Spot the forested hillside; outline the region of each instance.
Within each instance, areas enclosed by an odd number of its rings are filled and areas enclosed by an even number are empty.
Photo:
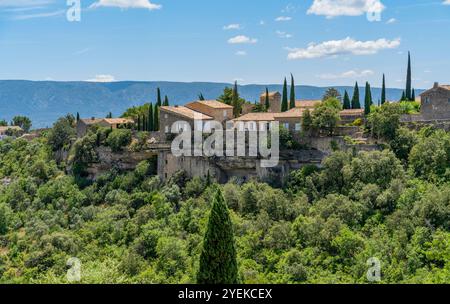
[[[381,261],[382,283],[450,283],[450,134],[429,127],[417,132],[396,128],[384,151],[354,153],[337,151],[324,161],[322,169],[307,167],[292,174],[285,189],[277,189],[254,180],[243,184],[233,181],[225,185],[216,185],[212,180],[195,178],[190,180],[181,172],[164,183],[151,174],[151,163],[142,161],[133,172],[111,171],[91,184],[64,172],[64,164],[56,165],[48,140],[54,144],[54,133],[32,141],[8,139],[0,142],[0,283],[67,283],[67,261],[74,256],[81,261],[81,283],[195,283],[209,213],[216,188],[220,188],[230,211],[236,245],[239,280],[244,283],[367,283],[368,259],[375,257]]]

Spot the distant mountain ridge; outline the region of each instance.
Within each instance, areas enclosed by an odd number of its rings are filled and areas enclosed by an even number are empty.
[[[1,80],[0,85],[0,118],[9,121],[16,115],[24,115],[32,118],[33,128],[50,127],[56,119],[66,114],[79,112],[82,117],[103,117],[111,111],[115,117],[122,114],[127,108],[147,102],[155,102],[156,96],[156,88],[160,88],[163,96],[168,95],[171,105],[181,105],[197,99],[201,92],[206,99],[214,99],[221,95],[224,88],[233,84],[228,83],[192,82],[176,82],[154,81],[150,82],[136,81],[126,81],[106,83],[88,82],[68,82],[13,80]],[[260,94],[264,92],[266,87],[271,91],[282,91],[282,85],[261,85],[254,84],[239,86],[239,91],[242,97],[253,102],[259,100]],[[320,99],[328,87],[302,86],[296,86],[296,95],[298,100]],[[400,100],[402,93],[402,89],[394,89],[388,88],[387,93],[387,100]],[[374,102],[379,101],[381,94],[381,88],[371,88]],[[352,97],[354,87],[334,86],[343,94],[346,89]],[[361,102],[363,102],[364,87],[360,87]],[[416,95],[420,94],[424,90],[416,90]]]

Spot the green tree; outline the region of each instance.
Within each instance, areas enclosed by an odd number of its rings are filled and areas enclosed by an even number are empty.
[[[400,101],[406,101],[406,95],[404,90],[402,93],[402,95]]]
[[[340,119],[339,113],[341,104],[339,100],[334,98],[330,98],[315,108],[312,114],[313,118],[313,128],[326,132],[328,136],[332,136],[337,125]]]
[[[367,126],[375,137],[390,140],[394,139],[397,131],[400,126],[400,122],[401,108],[399,104],[395,103],[385,103],[378,108],[374,111],[369,114],[367,121]]]
[[[169,100],[167,95],[165,95],[163,106],[169,106]]]
[[[47,137],[48,143],[53,151],[57,151],[65,147],[69,147],[72,139],[76,137],[76,133],[74,129],[70,120],[64,117],[57,120],[53,127],[49,132]]]
[[[12,125],[14,126],[18,126],[24,130],[26,132],[28,132],[30,129],[32,125],[31,121],[28,117],[24,116],[14,116],[12,120]]]
[[[78,111],[76,114],[76,122],[79,122],[80,118],[80,115]]]
[[[112,112],[109,112],[106,117],[107,118],[113,118]]]
[[[154,131],[159,131],[160,119],[159,120],[160,112],[160,107],[157,105],[156,105],[153,111],[153,121]]]
[[[111,148],[113,152],[118,152],[122,151],[123,148],[127,146],[131,143],[132,137],[131,130],[125,129],[116,129],[111,132],[108,137],[106,141],[107,145]]]
[[[232,97],[232,101],[233,111],[234,117],[239,117],[242,111],[242,102],[240,98],[239,97],[237,81],[235,81]]]
[[[360,98],[358,82],[356,82],[353,95],[352,102],[352,109],[361,109]]]
[[[302,129],[308,132],[309,131],[312,129],[313,123],[313,119],[311,113],[309,109],[306,109],[303,115],[302,120]]]
[[[410,52],[408,52],[408,60],[407,75],[406,86],[405,95],[405,99],[403,100],[411,101],[412,99],[412,78],[411,63],[411,59]]]
[[[162,106],[161,91],[159,87],[157,89],[157,99],[156,106],[158,107]]]
[[[381,104],[387,103],[386,102],[386,87],[385,78],[385,74],[383,74],[382,86],[381,99]]]
[[[203,247],[200,258],[200,264],[197,276],[197,283],[202,284],[234,284],[238,283],[238,270],[234,237],[233,226],[230,218],[228,209],[225,203],[221,191],[218,189],[213,200],[212,207],[206,232],[203,243]]]
[[[367,82],[366,81],[365,94],[365,102],[364,106],[365,108],[365,115],[367,115],[369,114],[371,110],[371,106],[373,105],[372,97],[370,84]]]
[[[198,98],[200,101],[204,101],[205,99],[202,93],[200,93],[198,97]]]
[[[290,101],[289,108],[292,109],[296,107],[296,103],[295,88],[295,84],[293,75],[291,73],[291,79],[290,96]]]
[[[344,97],[343,108],[346,109],[351,109],[351,103],[347,90],[345,90]]]
[[[265,111],[268,111],[270,109],[270,105],[269,92],[267,87],[266,86],[265,99]]]
[[[288,107],[289,107],[288,103],[287,90],[287,81],[285,77],[283,87],[282,103],[281,106],[281,112],[285,112],[288,111]]]
[[[153,104],[151,103],[149,104],[148,117],[148,131],[155,131],[154,129],[154,125],[153,121],[154,117],[153,108]]]
[[[334,88],[328,88],[325,93],[323,97],[322,96],[322,101],[325,101],[331,98],[341,99],[341,95],[338,90],[337,90]]]
[[[415,89],[413,87],[412,92],[411,101],[413,101],[413,103],[416,99]]]
[[[232,105],[233,95],[233,89],[228,87],[225,87],[222,95],[218,97],[218,101],[219,101],[228,105]]]

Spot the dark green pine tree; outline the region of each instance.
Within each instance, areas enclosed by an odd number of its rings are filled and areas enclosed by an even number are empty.
[[[285,112],[288,111],[288,100],[287,93],[287,81],[285,77],[283,87],[282,103],[281,106],[281,112]]]
[[[412,100],[412,78],[411,63],[411,59],[410,52],[408,52],[408,61],[407,76],[406,85],[405,96],[405,100],[409,100],[408,101]]]
[[[365,104],[364,102],[365,115],[366,115],[370,114],[372,103],[373,105],[372,98],[370,83],[366,82],[365,93]]]
[[[352,102],[352,109],[361,109],[360,98],[358,82],[356,82],[353,95]]]
[[[202,93],[200,93],[198,97],[198,98],[200,101],[204,101],[205,99]]]
[[[137,131],[141,131],[141,119],[140,115],[138,115],[137,120]]]
[[[220,189],[218,189],[213,200],[212,207],[206,232],[203,243],[203,247],[200,258],[199,269],[197,275],[197,284],[235,284],[239,283],[235,244],[234,238],[233,227],[230,217],[229,212]]]
[[[239,117],[241,113],[241,107],[239,97],[237,81],[235,81],[234,88],[232,94],[232,98],[233,114],[235,118]]]
[[[76,117],[76,118],[77,123],[80,119],[80,115],[79,112],[77,112]]]
[[[384,104],[386,101],[386,89],[385,78],[385,74],[383,74],[382,86],[381,99],[381,104]]]
[[[151,103],[149,104],[148,115],[148,127],[147,125],[148,131],[154,131],[153,118],[154,118],[153,115],[154,115],[153,112],[153,104]]]
[[[404,90],[402,93],[402,95],[400,101],[405,101],[406,99],[406,95]]]
[[[416,99],[415,90],[413,87],[412,92],[411,101],[415,101]]]
[[[292,74],[291,75],[291,82],[290,95],[290,99],[289,108],[292,109],[296,107],[295,100],[296,99],[295,94],[295,87],[294,78]]]
[[[159,115],[160,107],[159,107],[156,105],[153,111],[153,127],[154,131],[159,131]]]
[[[169,100],[167,95],[165,95],[163,106],[169,106]]]
[[[270,108],[270,104],[269,93],[267,86],[266,88],[265,103],[265,109],[267,112]]]
[[[162,106],[161,92],[159,87],[158,89],[157,87],[157,102],[156,104],[158,107]]]
[[[349,96],[347,91],[346,89],[344,95],[343,108],[346,109],[351,109],[351,104]]]

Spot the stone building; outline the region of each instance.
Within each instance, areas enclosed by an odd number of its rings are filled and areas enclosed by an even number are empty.
[[[195,111],[187,107],[183,106],[161,106],[160,109],[160,131],[167,135],[172,133],[172,126],[174,126],[176,132],[180,131],[183,127],[186,122],[190,125],[191,130],[198,130],[203,129],[204,121],[214,120],[213,116],[206,115],[200,112]],[[198,120],[202,125],[195,125],[195,120]]]
[[[270,108],[269,106],[268,112],[272,113],[276,113],[281,111],[281,101],[282,95],[278,92],[269,92],[269,102]],[[266,99],[266,93],[262,93],[260,97],[260,103],[263,105],[265,105]]]
[[[229,120],[233,119],[233,107],[224,103],[220,102],[216,100],[206,100],[204,101],[196,101],[186,104],[185,107],[213,118],[213,119],[222,123]]]
[[[421,115],[423,120],[450,120],[450,85],[440,85],[436,82],[432,88],[424,92],[420,95],[421,101]]]
[[[358,119],[364,120],[364,113],[365,113],[364,109],[347,109],[340,112],[340,117],[341,119],[340,124],[350,124],[354,122]]]
[[[1,140],[9,136],[9,135],[13,135],[15,136],[17,135],[20,136],[22,132],[23,134],[23,129],[18,126],[0,126],[0,140]]]
[[[132,128],[135,122],[131,119],[123,118],[91,118],[89,119],[80,119],[77,123],[76,130],[77,128],[77,136],[82,137],[86,134],[91,127],[96,126],[105,127],[114,129],[125,128]]]

